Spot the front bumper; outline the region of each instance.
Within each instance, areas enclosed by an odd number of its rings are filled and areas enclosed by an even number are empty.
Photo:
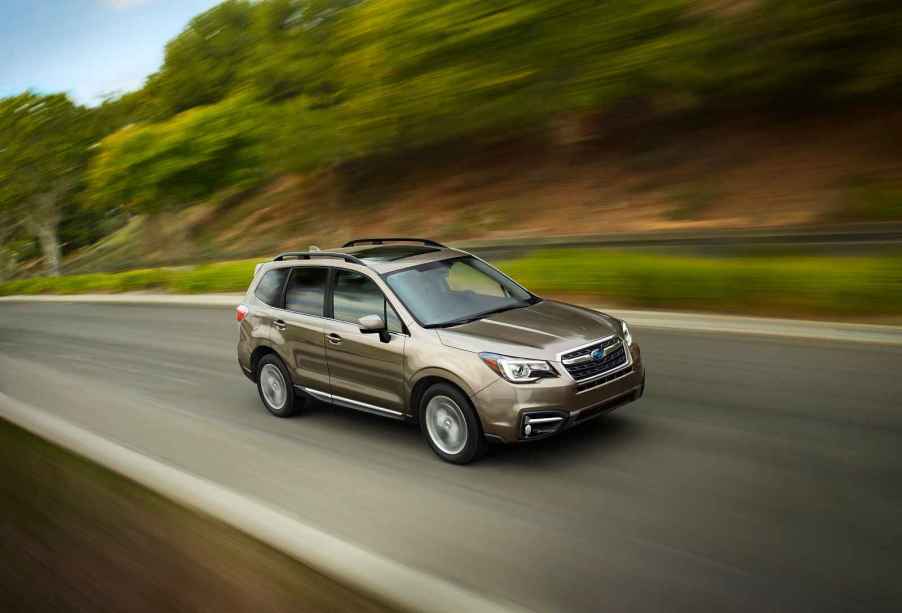
[[[642,396],[645,384],[645,371],[638,345],[634,344],[630,349],[632,360],[631,367],[612,380],[582,392],[578,392],[576,382],[560,368],[564,374],[554,379],[547,379],[531,384],[512,384],[500,378],[477,394],[474,399],[477,411],[481,419],[484,432],[488,438],[509,443],[536,440],[553,435],[597,417]],[[532,420],[530,436],[524,435],[524,429],[528,420]]]

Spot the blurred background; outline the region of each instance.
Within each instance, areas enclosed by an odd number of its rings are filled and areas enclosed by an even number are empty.
[[[879,0],[0,0],[0,294],[225,293],[192,298],[128,295],[129,304],[0,298],[0,415],[53,416],[396,562],[487,597],[538,611],[902,611],[902,463],[902,327],[716,317],[711,312],[838,321],[902,324],[902,1]],[[649,372],[643,400],[591,424],[528,446],[494,448],[481,463],[461,469],[436,461],[413,427],[312,402],[296,420],[271,419],[235,364],[235,306],[259,262],[281,251],[336,246],[352,238],[396,235],[430,238],[475,251],[542,296],[607,309],[631,322]],[[199,510],[179,505],[85,459],[0,421],[0,565],[0,611],[382,611],[386,603],[233,530]],[[455,610],[436,596],[435,610]]]
[[[33,277],[111,272],[250,258],[314,244],[327,247],[361,235],[419,235],[485,249],[539,292],[596,296],[609,303],[639,306],[740,310],[797,316],[893,319],[902,308],[902,283],[897,246],[902,234],[902,39],[899,35],[902,7],[894,0],[547,0],[487,2],[472,0],[234,0],[184,4],[211,5],[166,43],[162,64],[131,91],[85,91],[78,82],[59,89],[79,94],[12,91],[0,101],[0,247],[2,277],[1,293],[167,288],[183,291],[244,290],[247,265],[230,281],[167,281],[165,269],[126,280],[85,276],[62,285]],[[173,3],[99,2],[117,10],[174,11]],[[30,19],[38,30],[59,17],[39,1]],[[572,271],[572,277],[548,279],[543,262]],[[98,40],[101,54],[125,56]],[[547,242],[564,249],[534,251]]]

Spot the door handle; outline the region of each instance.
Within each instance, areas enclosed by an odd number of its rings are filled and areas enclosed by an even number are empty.
[[[273,327],[280,331],[284,331],[286,329],[287,325],[284,320],[278,319],[273,321]]]
[[[336,345],[341,343],[342,339],[342,337],[336,333],[329,333],[327,336],[329,342]]]

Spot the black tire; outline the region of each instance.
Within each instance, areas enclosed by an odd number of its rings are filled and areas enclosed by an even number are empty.
[[[282,361],[277,355],[271,353],[262,357],[257,364],[256,371],[257,386],[259,395],[266,409],[272,414],[278,417],[289,417],[297,413],[302,406],[302,401],[296,397],[287,369]],[[282,404],[277,403],[278,399],[282,399]]]
[[[456,387],[445,383],[436,383],[427,389],[421,398],[418,409],[419,420],[421,431],[426,441],[436,454],[444,461],[455,464],[467,464],[481,457],[487,449],[487,443],[478,417],[467,396]],[[462,413],[466,427],[466,435],[465,444],[459,449],[443,450],[439,445],[449,446],[446,441],[433,439],[428,423],[427,408],[433,399],[437,399],[438,404],[444,402],[443,398],[452,400]]]

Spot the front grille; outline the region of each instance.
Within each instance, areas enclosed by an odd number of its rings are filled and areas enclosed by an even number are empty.
[[[628,360],[626,349],[621,338],[613,337],[564,354],[560,357],[567,371],[578,383],[620,367],[624,366]],[[598,349],[611,351],[601,359],[594,359],[589,356]],[[591,381],[592,386],[597,385],[597,381]]]

